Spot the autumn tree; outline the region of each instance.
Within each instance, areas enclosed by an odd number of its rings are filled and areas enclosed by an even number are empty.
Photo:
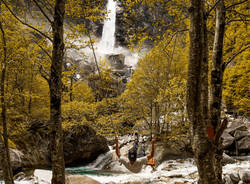
[[[3,133],[1,133],[0,138],[1,150],[0,154],[1,158],[1,163],[3,171],[4,180],[6,184],[14,184],[13,177],[12,168],[10,162],[10,158],[8,142],[8,134],[6,116],[6,110],[5,91],[5,85],[6,81],[5,77],[6,73],[7,55],[7,46],[6,42],[5,31],[2,22],[2,20],[0,20],[0,27],[2,39],[3,57],[3,58],[1,62],[1,69],[2,67],[1,74],[1,108],[2,108],[1,112],[1,116],[3,129]]]
[[[240,41],[236,44],[230,45],[225,45],[228,47],[224,48],[224,44],[227,40],[225,38],[229,32],[231,26],[236,22],[241,21],[241,25],[248,26],[245,19],[247,16],[246,6],[246,1],[230,1],[225,4],[223,0],[220,0],[214,4],[216,21],[214,30],[215,30],[213,46],[212,59],[211,82],[211,90],[210,113],[209,115],[210,119],[210,124],[213,128],[215,133],[214,141],[215,149],[214,164],[214,168],[217,180],[218,183],[222,183],[222,153],[223,155],[222,141],[220,137],[223,131],[226,127],[226,120],[221,121],[222,88],[224,72],[227,67],[235,58],[237,56],[248,49],[250,44],[245,41]],[[238,44],[242,45],[241,46],[236,53],[232,55],[228,53],[228,49],[236,46],[236,49]],[[235,40],[238,36],[238,40],[239,40],[239,37],[244,38],[245,34],[238,35],[233,35],[232,39]],[[206,16],[209,16],[210,11],[208,11]],[[247,33],[247,29],[242,29],[241,31],[245,30]],[[229,60],[228,55],[231,55]],[[211,10],[214,8],[212,6]]]
[[[244,56],[238,57],[237,60],[238,60],[236,65],[228,67],[224,74],[224,81],[223,96],[224,102],[226,105],[227,111],[231,113],[240,115],[249,116],[249,112],[250,106],[248,90],[249,92],[249,67],[250,67],[248,59],[249,57],[249,52],[244,54]]]
[[[249,46],[249,35],[248,37],[249,21],[248,16],[249,12],[247,6],[247,1],[226,1],[225,4],[226,13],[225,18],[224,48],[223,51],[223,68],[224,80],[223,99],[227,109],[229,112],[233,112],[235,115],[240,114],[240,115],[247,114],[248,108],[247,97],[245,91],[248,85],[245,85],[246,79],[249,76],[247,71],[249,67],[248,61],[250,44]]]
[[[171,126],[172,122],[178,122],[181,124],[182,120],[185,125],[185,102],[184,97],[185,87],[185,69],[186,53],[187,55],[185,44],[181,41],[185,40],[185,34],[181,33],[174,33],[170,31],[165,33],[165,38],[160,42],[144,57],[138,61],[135,71],[131,79],[127,85],[127,89],[123,95],[124,101],[125,116],[130,114],[134,114],[130,117],[134,117],[134,121],[138,120],[142,120],[146,122],[151,132],[159,136],[166,131],[167,127]],[[183,51],[183,54],[179,54]]]
[[[34,1],[35,4],[50,24],[51,24],[53,36],[53,39],[47,36],[46,34],[32,26],[26,23],[19,18],[15,14],[8,5],[6,1],[2,1],[12,14],[17,19],[23,24],[31,28],[43,36],[52,41],[53,47],[51,61],[52,59],[50,78],[49,77],[50,95],[50,109],[51,139],[51,148],[52,170],[53,172],[52,183],[65,183],[64,162],[63,149],[63,145],[61,119],[61,102],[62,84],[61,77],[63,60],[64,54],[63,25],[65,10],[65,1],[61,0],[56,0],[54,6],[53,22],[51,19],[41,7],[41,5],[36,1]]]
[[[1,158],[2,168],[4,172],[4,179],[6,183],[13,183],[12,169],[10,165],[9,147],[8,142],[9,142],[10,132],[13,131],[10,127],[12,126],[13,120],[16,116],[14,112],[18,111],[12,111],[14,106],[18,100],[17,100],[12,96],[21,94],[14,90],[19,88],[16,81],[18,77],[15,76],[19,71],[14,70],[16,63],[26,57],[28,52],[25,43],[31,41],[28,39],[26,39],[22,33],[24,30],[22,26],[12,17],[4,5],[1,2],[1,14],[0,19],[1,41],[0,39],[1,47],[1,56],[3,56],[1,59],[1,64],[2,68],[1,73],[1,107],[2,123],[1,130],[3,130],[3,133],[1,133],[2,147],[1,152],[2,150]]]
[[[221,121],[222,84],[224,69],[231,61],[223,62],[223,47],[225,31],[226,9],[242,4],[244,1],[233,3],[226,8],[224,2],[225,1],[221,0],[212,5],[208,11],[205,11],[205,5],[203,1],[191,1],[190,14],[190,53],[187,92],[187,106],[189,118],[192,123],[193,137],[193,147],[196,161],[199,173],[199,181],[202,183],[222,183],[222,168],[221,164],[223,149],[222,150],[221,136],[225,127],[226,129],[227,120]],[[215,9],[216,15],[215,32],[213,46],[211,80],[211,99],[210,107],[208,110],[208,83],[207,79],[208,71],[208,60],[207,19],[213,9]],[[245,47],[240,53],[245,49]]]
[[[134,1],[130,0],[121,0],[121,7],[124,11],[121,19],[118,23],[118,25],[124,27],[126,31],[121,30],[123,35],[126,35],[125,39],[125,43],[130,46],[138,47],[147,45],[153,45],[164,38],[164,35],[166,31],[170,30],[174,32],[180,30],[187,29],[186,20],[188,18],[187,5],[187,1],[185,0],[166,1],[162,0],[138,0]]]

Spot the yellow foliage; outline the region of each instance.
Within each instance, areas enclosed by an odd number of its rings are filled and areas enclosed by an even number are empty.
[[[229,66],[225,72],[224,79],[224,84],[223,97],[224,101],[226,104],[229,111],[233,111],[239,114],[243,115],[249,115],[250,109],[250,98],[249,94],[250,88],[250,81],[249,83],[250,73],[249,52],[246,52],[243,56],[238,58],[237,65],[233,66]]]

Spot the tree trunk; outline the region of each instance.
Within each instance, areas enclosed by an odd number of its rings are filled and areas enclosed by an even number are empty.
[[[210,113],[211,111],[210,117],[210,121],[213,126],[215,131],[217,132],[220,126],[221,122],[221,113],[222,91],[223,70],[222,65],[223,67],[223,43],[225,28],[225,11],[224,0],[221,0],[217,3],[216,8],[216,24],[214,42],[213,48],[212,65],[213,67],[211,73],[211,96]],[[220,138],[216,144],[216,148],[214,162],[214,167],[216,175],[217,178],[219,183],[222,183],[222,164],[221,164],[223,152],[222,145],[222,140],[221,142]]]
[[[0,22],[0,28],[2,36],[3,48],[4,57],[2,62],[1,69],[2,67],[1,76],[1,109],[2,107],[1,114],[3,130],[3,135],[1,132],[0,139],[0,154],[1,158],[0,162],[2,167],[4,180],[6,184],[14,184],[12,170],[10,162],[10,157],[8,143],[8,134],[6,117],[6,113],[5,94],[5,76],[6,70],[7,52],[5,34],[2,24],[2,22]]]
[[[64,54],[63,26],[64,17],[65,9],[65,0],[56,0],[55,4],[54,13],[54,21],[52,25],[53,33],[53,41],[52,62],[51,66],[50,87],[50,112],[51,134],[51,148],[52,170],[53,175],[52,178],[52,184],[65,184],[65,165],[64,161],[63,142],[62,128],[61,115],[61,107],[62,85],[62,69]]]
[[[207,53],[206,48],[205,28],[204,9],[204,0],[191,0],[191,7],[189,8],[190,16],[190,46],[188,74],[187,89],[187,108],[189,120],[191,121],[192,127],[192,149],[193,147],[195,161],[197,165],[199,176],[199,184],[217,184],[216,176],[215,176],[213,164],[212,160],[214,155],[213,146],[212,142],[208,138],[205,128],[206,126],[207,116],[203,114],[204,110],[208,106],[202,103],[209,103],[205,101],[207,91],[204,95],[204,90],[207,88],[206,75],[208,75],[206,67],[207,63],[206,54]]]

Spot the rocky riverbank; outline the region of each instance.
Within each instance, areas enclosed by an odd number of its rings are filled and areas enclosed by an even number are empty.
[[[98,170],[98,174],[94,176],[88,176],[102,183],[140,183],[169,183],[178,182],[195,183],[198,177],[197,169],[192,159],[192,153],[186,149],[188,141],[175,147],[168,145],[171,144],[158,141],[155,146],[156,147],[155,156],[157,161],[155,170],[148,166],[139,174],[133,174],[128,172],[125,167],[121,166],[114,151],[114,142],[113,138],[107,141],[104,137],[97,136],[92,128],[84,126],[78,126],[64,132],[64,144],[65,150],[66,166],[85,165],[82,169],[87,168]],[[223,175],[226,184],[241,183],[246,183],[250,182],[249,176],[250,170],[250,158],[249,154],[250,146],[249,140],[250,124],[248,120],[243,118],[237,119],[229,119],[229,125],[223,135],[224,140],[223,143],[225,151],[223,162]],[[48,151],[49,147],[48,135],[42,131],[45,127],[37,127],[37,123],[35,127],[31,127],[30,133],[26,135],[19,140],[20,142],[16,141],[17,149],[10,149],[12,164],[16,175],[15,178],[24,182],[35,181],[39,180],[40,174],[31,174],[28,176],[22,172],[27,168],[33,170],[40,168],[49,168],[50,164]],[[119,137],[119,142],[121,154],[126,155],[129,149],[133,146],[134,136],[124,135]],[[145,145],[146,154],[150,152],[151,144],[147,136],[140,136],[140,145]],[[39,171],[37,169],[35,173],[40,173],[49,172],[44,175],[51,175],[51,171]],[[101,172],[108,173],[107,175],[102,175]],[[108,144],[110,145],[108,149]]]
[[[144,167],[142,172],[137,174],[131,173],[125,170],[119,170],[119,172],[109,172],[102,170],[98,172],[90,174],[91,173],[85,173],[85,175],[79,175],[79,173],[72,175],[67,174],[67,183],[74,184],[83,183],[83,181],[88,181],[88,184],[153,184],[197,184],[198,173],[195,165],[193,159],[178,159],[174,160],[169,160],[162,163],[154,170],[149,166]],[[248,184],[250,181],[250,168],[249,164],[250,160],[250,157],[240,157],[235,159],[235,163],[231,164],[226,164],[223,168],[223,177],[226,184],[235,184],[233,183]],[[44,170],[35,170],[34,175],[28,178],[25,178],[20,174],[16,181],[17,184],[31,184],[35,183],[44,184],[49,184],[51,179],[52,171]],[[79,167],[78,170],[79,172],[82,168],[82,171],[86,170],[86,167]],[[117,169],[120,167],[119,165],[115,168]]]
[[[15,174],[24,170],[31,169],[36,169],[40,168],[49,169],[51,166],[50,151],[48,128],[41,123],[37,123],[31,126],[29,131],[24,135],[20,136],[12,137],[12,141],[16,144],[16,149],[10,149],[11,163]],[[104,137],[97,135],[95,131],[91,128],[87,126],[75,126],[63,131],[64,139],[64,152],[65,162],[66,166],[77,166],[87,164],[94,161],[100,154],[108,152],[109,150],[107,143],[107,141]]]

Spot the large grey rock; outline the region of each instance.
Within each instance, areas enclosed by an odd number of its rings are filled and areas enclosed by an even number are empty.
[[[14,174],[16,170],[20,170],[21,167],[22,169],[22,165],[24,157],[22,156],[24,156],[22,152],[16,149],[9,148],[10,158],[12,168],[14,172]],[[0,164],[0,168],[1,170],[1,166]]]
[[[223,146],[225,150],[226,153],[230,155],[237,155],[235,156],[242,155],[249,155],[250,145],[250,138],[249,140],[250,134],[250,130],[249,125],[250,123],[248,119],[246,118],[239,118],[237,119],[229,118],[230,123],[229,121],[228,127],[224,132],[222,136],[223,140]]]
[[[224,178],[225,184],[234,184],[229,175],[225,175]]]
[[[87,126],[76,126],[72,128],[71,129],[71,130],[64,132],[64,151],[65,163],[68,165],[74,165],[85,164],[95,160],[100,154],[105,153],[109,150],[106,139],[104,137],[97,135],[93,129]]]
[[[240,170],[239,172],[239,176],[242,181],[246,183],[250,183],[250,169],[249,168],[246,170]]]
[[[235,133],[235,131],[248,131],[248,128],[243,124],[236,127],[234,127],[227,129],[227,131],[228,133],[233,136]]]
[[[101,136],[96,135],[95,131],[91,128],[87,126],[75,126],[71,128],[64,131],[64,152],[65,162],[66,166],[82,165],[90,162],[96,160],[97,156],[108,151],[109,149],[105,138]],[[32,127],[30,131],[26,134],[21,137],[15,137],[14,141],[17,146],[18,150],[22,151],[23,155],[22,163],[22,167],[33,168],[47,168],[51,167],[50,148],[48,131],[44,129],[48,128],[46,126],[39,129],[39,127]]]
[[[10,148],[9,151],[10,149],[10,155],[11,165],[14,170],[22,167],[22,162],[24,154],[20,151],[19,150]]]
[[[77,175],[71,175],[67,177],[66,180],[66,184],[101,184],[101,183],[87,176]]]
[[[238,183],[240,180],[239,174],[236,172],[229,174],[230,177],[233,183]]]
[[[249,154],[250,152],[250,135],[247,136],[243,138],[237,142],[238,146],[238,150],[241,152],[246,152],[244,153]]]
[[[234,142],[235,138],[229,134],[229,133],[225,131],[222,135],[223,141],[223,148],[225,149],[231,146]]]
[[[234,138],[237,140],[238,140],[250,134],[248,131],[244,131],[236,130],[234,134]]]
[[[236,160],[224,153],[223,152],[223,156],[222,163],[223,165],[235,163],[238,162]]]
[[[242,125],[245,123],[240,119],[232,119],[231,122],[229,118],[229,122],[227,127],[230,128],[234,128]]]
[[[124,64],[125,58],[126,57],[122,54],[109,54],[111,55],[106,55],[107,61],[108,59],[108,64],[110,64],[112,68],[117,69],[122,69],[126,66]]]

